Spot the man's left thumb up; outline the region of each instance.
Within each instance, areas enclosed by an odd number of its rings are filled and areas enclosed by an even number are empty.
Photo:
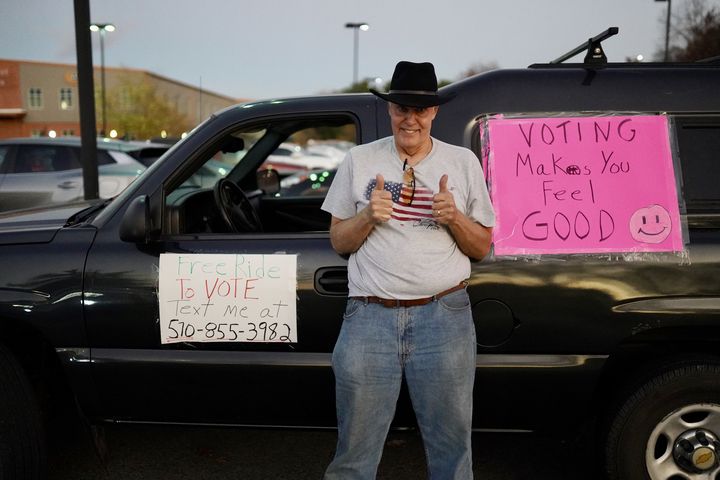
[[[448,176],[449,175],[445,174],[441,177],[439,184],[439,191],[442,192],[446,192],[448,191],[447,184],[448,180]]]

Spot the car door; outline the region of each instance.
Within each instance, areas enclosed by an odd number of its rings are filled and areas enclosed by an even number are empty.
[[[3,210],[8,210],[60,203],[76,199],[82,197],[81,167],[68,147],[61,145],[37,144],[17,144],[9,153],[8,165],[3,182],[0,198]]]
[[[147,183],[175,158],[159,190],[163,221],[162,234],[148,244],[121,242],[118,237],[118,218],[103,226],[88,257],[85,293],[85,308],[94,381],[98,397],[88,406],[95,416],[131,421],[142,421],[260,425],[333,426],[335,422],[331,352],[341,325],[346,296],[346,260],[334,253],[329,240],[329,217],[320,228],[317,219],[324,217],[318,208],[323,198],[280,198],[270,194],[258,195],[255,183],[256,170],[287,136],[302,137],[308,129],[299,129],[298,125],[351,129],[355,142],[373,140],[374,128],[361,129],[359,125],[372,125],[372,110],[366,107],[357,111],[328,114],[292,114],[234,127],[245,134],[250,148],[222,153],[220,136],[209,135],[200,145],[187,142],[143,177]],[[271,330],[274,312],[267,311],[245,325],[244,332],[232,328],[233,319],[211,317],[212,328],[204,323],[204,335],[220,336],[220,324],[224,323],[223,337],[244,335],[244,341],[186,341],[164,344],[166,326],[159,309],[159,278],[165,278],[160,261],[161,255],[178,254],[201,267],[216,255],[244,258],[255,273],[264,260],[291,258],[296,263],[294,292],[296,341],[278,341]],[[212,201],[214,192],[193,176],[208,162],[226,162],[230,170],[226,177],[244,188],[267,224],[264,232],[232,232],[224,229]],[[202,303],[182,305],[202,316]],[[181,334],[187,333],[177,322],[171,327]],[[231,315],[243,316],[238,308]],[[202,138],[203,128],[195,134]]]

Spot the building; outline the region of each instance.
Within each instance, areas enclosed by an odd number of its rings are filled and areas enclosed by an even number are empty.
[[[80,135],[79,104],[76,65],[66,64],[0,59],[0,138],[54,135]],[[215,93],[143,70],[105,67],[106,87],[108,93],[115,88],[130,83],[136,84],[143,83],[152,85],[157,93],[169,106],[186,119],[189,126],[198,124],[213,112],[243,100]],[[94,72],[95,91],[99,93],[101,76],[100,67],[95,67]],[[102,114],[98,105],[96,118],[99,133],[101,130]],[[172,125],[160,130],[155,136],[162,137],[163,130],[172,131]],[[108,133],[114,127],[108,121]]]

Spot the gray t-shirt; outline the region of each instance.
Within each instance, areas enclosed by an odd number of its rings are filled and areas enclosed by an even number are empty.
[[[457,208],[473,220],[487,227],[494,226],[495,219],[479,160],[470,150],[433,139],[432,151],[414,167],[415,190],[410,207],[399,201],[402,194],[411,194],[408,185],[403,192],[403,159],[398,154],[393,137],[387,137],[371,143],[353,147],[339,167],[322,207],[333,216],[343,220],[354,216],[368,205],[371,193],[376,184],[376,175],[381,173],[385,182],[385,189],[393,195],[393,215],[388,222],[376,225],[359,249],[350,256],[348,263],[349,296],[373,296],[396,299],[410,299],[431,296],[456,285],[470,276],[470,260],[458,247],[448,229],[433,219],[431,206],[434,194],[439,191],[439,181],[444,174],[448,174],[448,189],[452,192]]]

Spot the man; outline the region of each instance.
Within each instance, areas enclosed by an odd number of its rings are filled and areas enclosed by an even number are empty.
[[[489,252],[494,216],[478,158],[469,150],[438,141],[429,135],[439,106],[452,98],[438,94],[433,64],[398,62],[387,93],[371,92],[387,101],[393,136],[353,148],[339,168],[322,208],[332,215],[330,232],[332,245],[339,254],[348,254],[349,297],[343,324],[333,355],[333,369],[335,373],[339,437],[335,458],[326,471],[325,479],[374,479],[395,408],[404,374],[424,442],[430,479],[472,479],[471,446],[472,393],[476,353],[475,334],[465,280],[470,276],[470,259],[481,259]]]

